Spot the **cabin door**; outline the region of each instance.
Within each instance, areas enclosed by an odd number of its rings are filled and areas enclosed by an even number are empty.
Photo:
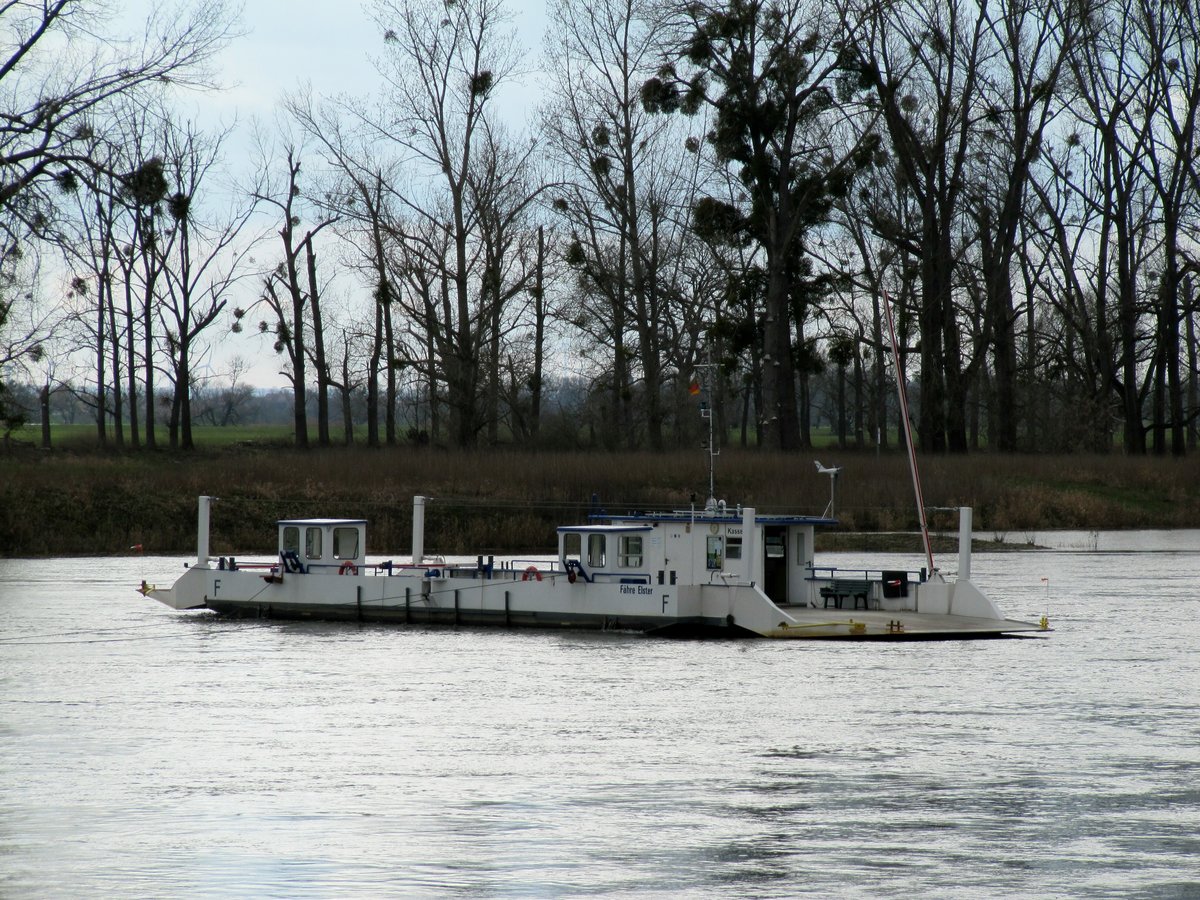
[[[788,598],[788,585],[787,572],[788,564],[787,547],[787,534],[785,526],[765,526],[764,531],[764,557],[763,564],[764,590],[768,597],[778,603],[786,603]]]

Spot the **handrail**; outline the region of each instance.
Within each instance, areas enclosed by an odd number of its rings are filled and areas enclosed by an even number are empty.
[[[860,580],[883,581],[886,573],[903,572],[908,576],[910,581],[921,582],[927,580],[928,574],[927,570],[918,571],[898,569],[842,569],[836,566],[808,566],[807,570],[810,574],[806,576],[805,580],[810,581],[843,579],[848,580]],[[829,573],[825,575],[817,575],[818,572]]]

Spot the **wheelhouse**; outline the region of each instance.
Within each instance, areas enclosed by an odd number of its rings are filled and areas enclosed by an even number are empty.
[[[720,508],[701,511],[652,512],[599,517],[594,524],[559,528],[559,562],[566,570],[574,569],[589,580],[629,580],[640,574],[659,584],[700,584],[740,579],[756,582],[773,601],[782,604],[807,604],[814,595],[813,560],[815,526],[836,524],[835,520],[822,517],[756,515],[753,510],[727,510]]]
[[[633,579],[642,582],[649,580],[649,573],[656,564],[661,566],[661,552],[654,553],[660,543],[653,540],[654,527],[648,524],[594,524],[582,526],[564,526],[558,528],[559,563],[565,570],[579,573],[588,581],[604,580],[627,581]]]
[[[357,571],[366,563],[366,519],[292,519],[278,521],[278,545],[280,558],[286,570],[325,573]]]

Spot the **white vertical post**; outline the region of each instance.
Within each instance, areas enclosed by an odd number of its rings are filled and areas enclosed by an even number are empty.
[[[960,507],[959,539],[959,554],[958,577],[959,581],[970,581],[972,543],[972,507]]]
[[[412,565],[417,566],[423,565],[424,547],[424,507],[426,498],[422,496],[414,496],[413,501],[412,552]]]
[[[756,582],[757,542],[757,532],[755,518],[755,508],[745,507],[742,512],[742,562],[745,574],[743,579],[749,583]]]
[[[210,553],[209,547],[210,511],[210,505],[215,498],[203,495],[198,497],[197,553],[196,568],[209,569]]]

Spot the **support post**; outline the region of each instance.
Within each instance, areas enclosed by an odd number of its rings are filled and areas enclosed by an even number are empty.
[[[744,507],[742,513],[742,564],[745,570],[744,579],[748,584],[756,582],[757,548],[757,535],[755,509],[751,507]]]
[[[211,503],[218,498],[202,495],[198,499],[197,550],[196,568],[205,569],[210,568],[210,546],[209,539],[210,517],[210,509]]]
[[[972,534],[972,507],[959,507],[960,517],[958,543],[959,547],[958,581],[969,581],[971,572]]]
[[[424,510],[426,498],[422,496],[414,496],[413,501],[412,553],[412,565],[417,566],[423,565],[424,547]]]

